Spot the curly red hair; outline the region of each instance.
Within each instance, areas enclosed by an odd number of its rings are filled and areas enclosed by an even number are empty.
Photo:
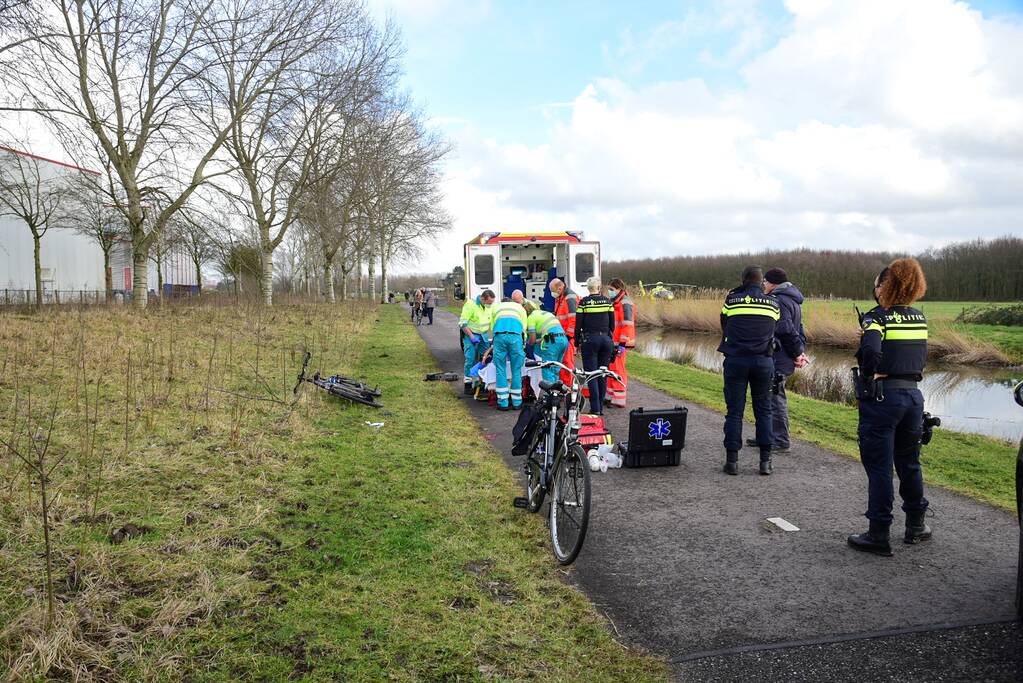
[[[878,299],[882,307],[887,308],[898,305],[907,306],[911,305],[925,294],[927,285],[924,273],[920,264],[915,258],[902,258],[894,261],[889,265],[879,286]]]

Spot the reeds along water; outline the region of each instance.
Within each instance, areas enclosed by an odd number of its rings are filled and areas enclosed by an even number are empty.
[[[720,313],[725,291],[699,290],[672,300],[641,298],[636,301],[636,323],[641,327],[720,334]],[[995,366],[1011,365],[1009,358],[991,343],[972,339],[954,330],[933,325],[929,342],[929,355],[931,359],[956,364]],[[836,310],[830,306],[804,306],[804,325],[808,345],[853,349],[859,346],[860,330],[850,304],[848,312]]]

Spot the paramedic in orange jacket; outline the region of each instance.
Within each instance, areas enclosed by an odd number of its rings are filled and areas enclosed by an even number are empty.
[[[635,319],[635,310],[633,302],[629,296],[625,284],[621,279],[615,278],[608,284],[607,297],[613,301],[616,326],[614,331],[613,340],[617,348],[617,353],[609,369],[621,376],[621,382],[611,377],[607,377],[607,393],[606,404],[620,409],[626,407],[627,391],[626,355],[628,350],[634,348],[636,342]]]
[[[549,286],[552,294],[555,298],[554,314],[563,328],[568,340],[568,346],[561,362],[566,366],[574,369],[576,352],[575,339],[576,314],[578,303],[578,296],[567,288],[564,282],[559,279],[553,279]],[[562,370],[560,376],[561,382],[567,386],[572,386],[572,375]]]

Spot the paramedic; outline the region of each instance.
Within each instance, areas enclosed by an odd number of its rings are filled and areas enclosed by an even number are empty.
[[[469,300],[464,304],[460,315],[459,326],[463,334],[462,341],[464,356],[464,393],[471,396],[474,391],[474,379],[469,375],[473,367],[489,346],[489,338],[491,323],[491,306],[495,298],[494,292],[488,289],[479,296]]]

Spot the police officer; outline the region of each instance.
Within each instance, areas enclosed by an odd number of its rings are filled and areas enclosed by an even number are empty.
[[[895,260],[876,277],[873,296],[879,304],[863,316],[861,342],[857,355],[860,381],[857,390],[859,401],[859,451],[868,481],[867,532],[848,536],[848,544],[855,549],[885,556],[892,556],[889,537],[894,497],[892,467],[900,479],[899,492],[906,515],[905,543],[914,544],[931,539],[931,530],[923,520],[929,503],[924,496],[923,476],[919,460],[924,408],[922,395],[918,387],[926,363],[928,327],[924,314],[911,305],[926,292],[926,281],[920,265],[914,258]]]
[[[730,291],[726,297],[720,316],[723,338],[717,350],[724,355],[724,394],[727,410],[724,426],[726,457],[725,472],[730,475],[738,474],[738,452],[742,445],[742,424],[748,386],[752,398],[756,429],[756,440],[760,450],[760,475],[772,474],[771,451],[773,439],[772,424],[771,387],[774,373],[773,342],[780,311],[777,300],[763,291],[763,270],[758,266],[747,266],[742,272],[742,285]]]
[[[586,285],[590,294],[579,301],[574,323],[575,334],[582,340],[581,349],[584,370],[588,372],[609,366],[614,356],[613,336],[615,328],[615,318],[613,302],[600,293],[602,286],[600,278],[592,277],[587,280]],[[606,394],[606,378],[590,379],[589,386],[590,413],[603,416],[604,399]]]

